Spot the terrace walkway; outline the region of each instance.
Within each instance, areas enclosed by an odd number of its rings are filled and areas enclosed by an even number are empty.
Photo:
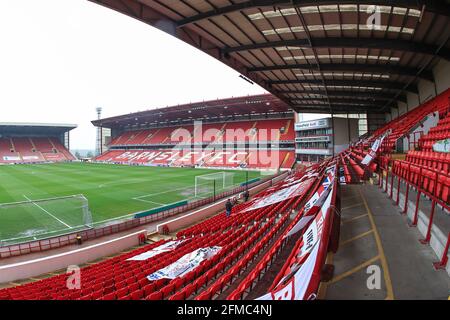
[[[419,243],[420,235],[416,228],[408,227],[407,218],[399,213],[400,209],[377,186],[367,184],[342,186],[342,218],[340,242],[340,247],[336,254],[329,254],[327,261],[335,266],[334,275],[331,281],[322,284],[319,293],[319,298],[332,300],[338,299],[449,299],[450,293],[450,278],[445,270],[436,271],[431,264],[439,259],[430,247]]]

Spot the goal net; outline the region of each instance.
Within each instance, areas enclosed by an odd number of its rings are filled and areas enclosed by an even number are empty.
[[[93,223],[88,201],[83,195],[75,195],[71,196],[34,200],[24,196],[25,201],[12,203],[0,203],[0,245],[5,245],[46,238],[86,229],[91,228]]]
[[[195,197],[205,197],[217,194],[226,190],[231,189],[234,185],[234,173],[230,172],[217,172],[219,173],[214,173],[196,176],[195,179]]]

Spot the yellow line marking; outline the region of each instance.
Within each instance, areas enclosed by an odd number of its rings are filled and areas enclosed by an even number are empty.
[[[342,223],[346,223],[354,221],[364,217],[368,216],[367,212],[366,214],[362,214],[354,217],[353,218],[345,219],[342,220]]]
[[[352,195],[354,196],[348,196],[350,197],[345,196],[342,198],[345,198],[345,200],[358,198],[361,196],[357,195]]]
[[[325,299],[328,286],[328,282],[321,282],[319,286],[318,293],[317,297],[318,297],[319,300],[323,300]],[[333,252],[329,252],[325,263],[328,264],[332,265],[334,256]]]
[[[360,188],[359,187],[359,192],[363,200],[365,206],[368,213],[371,224],[374,231],[374,235],[378,250],[383,270],[383,273],[386,286],[387,292],[386,300],[393,300],[394,298],[392,283],[390,276],[387,260],[384,251],[378,231],[374,220],[373,215],[368,205],[365,197]]]
[[[340,244],[341,245],[345,245],[359,239],[364,237],[368,235],[373,233],[374,231],[375,230],[370,230],[366,232],[365,232],[354,237],[347,240],[342,241]]]
[[[378,255],[374,257],[349,270],[333,278],[329,283],[330,284],[336,283],[337,282],[349,276],[354,273],[355,273],[368,266],[372,264],[379,259],[380,259],[380,256]]]
[[[342,207],[341,210],[345,210],[360,206],[364,205],[362,204],[364,203],[359,203],[345,207]]]

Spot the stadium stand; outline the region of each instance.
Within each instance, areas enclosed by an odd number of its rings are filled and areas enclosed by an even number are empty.
[[[261,142],[270,141],[293,141],[295,138],[293,120],[270,120],[248,121],[242,121],[212,124],[208,123],[202,125],[201,129],[204,134],[210,129],[212,133],[216,133],[223,138],[220,140],[225,143],[229,143],[251,141],[257,141]],[[177,140],[171,141],[171,137],[176,137],[184,132],[188,134],[189,137],[198,139],[197,143],[211,142],[211,139],[204,141],[203,137],[212,138],[208,135],[201,135],[194,134],[194,126],[181,126],[132,131],[126,131],[112,141],[110,146],[120,146],[124,147],[133,146],[148,146],[164,144],[177,144]],[[273,136],[271,130],[275,130]],[[268,132],[268,137],[264,131]]]
[[[81,290],[69,290],[66,285],[67,275],[63,274],[16,287],[0,290],[0,299],[19,299],[144,300],[176,300],[245,299],[254,294],[252,290],[257,287],[265,287],[267,292],[273,292],[282,278],[289,274],[293,264],[303,264],[313,255],[314,269],[303,298],[315,295],[319,285],[326,254],[336,246],[334,211],[339,207],[337,179],[332,180],[340,171],[343,184],[359,183],[367,178],[370,172],[378,173],[380,185],[386,181],[386,190],[393,199],[394,175],[404,180],[417,191],[418,197],[424,195],[444,209],[450,204],[450,159],[447,153],[432,151],[433,145],[418,144],[417,148],[425,150],[409,150],[404,160],[391,159],[398,141],[408,136],[429,114],[439,113],[439,122],[421,137],[425,138],[437,133],[446,132],[449,120],[449,105],[437,103],[433,100],[405,114],[402,121],[389,122],[366,140],[357,143],[337,156],[310,167],[293,170],[287,178],[258,194],[249,202],[235,205],[229,218],[222,212],[176,233],[173,238],[180,242],[174,251],[164,252],[143,261],[129,261],[130,258],[169,243],[170,240],[162,240],[83,268],[83,282]],[[173,279],[148,280],[149,275],[171,265],[185,255],[198,249],[213,246],[221,247],[220,251],[191,271]],[[174,157],[172,152],[162,148],[155,150],[112,150],[98,157],[99,161],[117,162],[138,161],[166,164],[182,164],[182,156]],[[305,225],[286,259],[271,284],[260,281],[285,247],[289,236],[302,220],[311,217]],[[302,257],[306,245],[304,237],[311,222],[326,217],[320,237],[317,256],[308,253]],[[260,200],[264,201],[293,183],[306,183],[306,191],[295,196],[260,208],[251,209]],[[16,143],[22,151],[30,147],[47,151],[55,144],[39,139],[10,139],[2,139],[1,146],[15,150]],[[124,133],[114,141],[124,143],[150,140],[152,135],[147,132],[134,135]],[[324,212],[323,185],[333,185],[326,197],[329,201],[327,208]],[[168,131],[154,130],[157,137],[156,141],[163,142]],[[214,166],[214,154],[202,158],[207,166]],[[446,265],[448,244],[438,265]],[[189,152],[185,163],[197,164]],[[370,146],[375,140],[379,142],[380,148],[374,151]],[[429,221],[428,240],[433,220],[434,210]],[[389,173],[392,180],[390,191],[387,185]],[[373,161],[363,164],[366,157],[372,157]],[[439,95],[435,101],[446,100]],[[247,127],[252,128],[252,124],[247,122]],[[435,142],[443,137],[439,137],[431,141]],[[383,170],[387,170],[384,181]],[[448,98],[448,91],[442,94]],[[312,210],[317,203],[317,211]],[[267,127],[275,126],[271,122]],[[251,155],[246,153],[244,159]],[[191,132],[192,128],[185,126]]]
[[[425,103],[391,121],[384,126],[376,130],[372,135],[372,139],[369,139],[368,142],[372,142],[377,137],[389,130],[392,130],[387,139],[383,140],[382,150],[388,153],[393,151],[395,147],[395,143],[401,138],[405,137],[406,134],[411,133],[413,128],[420,126],[428,115],[435,113],[437,113],[442,120],[448,112],[449,107],[450,89],[447,90]],[[437,140],[443,137],[447,137],[446,132],[440,132],[439,126],[432,130],[427,136],[423,136],[424,132],[419,132],[422,136],[418,139],[419,143],[422,147],[429,148],[433,141]],[[444,125],[445,121],[440,123]],[[427,144],[426,141],[430,141]]]
[[[11,142],[11,139],[7,138],[0,138],[0,163],[7,163],[16,161],[12,159],[20,159],[20,155],[16,152]]]
[[[66,161],[75,160],[75,158],[57,139],[37,137],[22,137],[20,138],[0,139],[0,163],[32,163],[50,161]]]
[[[64,143],[69,143],[69,132],[77,126],[75,125],[53,124],[25,123],[0,123],[0,164],[36,163],[45,162],[71,161],[76,159],[66,147]]]
[[[290,119],[257,119],[253,121],[234,121],[214,123],[205,123],[200,126],[192,125],[170,126],[140,130],[125,131],[113,138],[109,146],[109,150],[96,157],[95,161],[128,164],[138,164],[166,166],[188,166],[233,168],[268,169],[287,169],[292,168],[295,162],[295,156],[293,145],[295,139],[294,120]],[[271,145],[280,143],[281,145],[278,150]]]
[[[68,290],[66,283],[68,275],[64,274],[12,288],[0,290],[0,299],[41,299],[118,300],[141,299],[152,300],[167,299],[171,300],[188,299],[202,300],[215,298],[233,283],[240,280],[242,272],[253,263],[262,263],[267,264],[267,260],[261,261],[262,253],[269,249],[274,253],[280,248],[280,235],[296,224],[305,212],[299,209],[319,186],[317,177],[322,177],[326,166],[329,166],[328,171],[336,169],[328,162],[319,166],[295,172],[269,189],[261,191],[252,201],[235,206],[230,217],[226,217],[223,212],[178,233],[176,237],[180,242],[174,251],[164,252],[143,261],[131,261],[127,259],[164,245],[169,240],[163,240],[139,248],[127,253],[83,268],[82,290]],[[210,259],[205,260],[196,268],[182,276],[172,279],[148,280],[149,275],[167,266],[193,250],[211,246],[221,246],[220,251]],[[307,191],[299,193],[294,196],[258,209],[251,210],[251,206],[262,199],[269,198],[281,188],[290,186],[294,183],[303,182]],[[295,220],[291,220],[292,211],[297,212]]]
[[[361,164],[363,160],[368,154],[370,150],[364,151],[373,142],[387,133],[387,137],[382,141],[380,148],[381,154],[377,161],[370,164],[370,171],[375,172],[379,166],[386,168],[391,164],[393,173],[397,174],[416,186],[429,192],[441,200],[447,203],[447,176],[449,172],[450,162],[449,153],[432,151],[434,143],[449,138],[448,122],[450,124],[450,88],[434,98],[401,116],[375,131],[369,139],[344,151],[340,156],[347,175],[351,175],[349,168],[354,172],[359,182],[365,175],[365,166]],[[435,114],[439,115],[439,120],[436,126],[429,128],[428,132],[420,129],[421,136],[418,140],[418,144],[408,145],[414,150],[407,150],[404,160],[389,160],[394,152],[398,141],[402,139],[407,139],[417,128],[421,128],[427,117]]]
[[[368,179],[375,172],[378,176],[378,185],[401,209],[403,214],[408,216],[410,226],[417,227],[425,237],[419,241],[423,244],[430,244],[440,261],[432,263],[436,269],[448,269],[447,263],[450,244],[450,231],[448,227],[450,208],[450,168],[448,124],[450,120],[450,88],[442,93],[429,101],[408,112],[375,131],[373,135],[365,141],[361,141],[343,152],[340,156],[344,179],[346,183],[357,182]],[[427,128],[423,125],[429,116],[438,116],[439,120],[436,125]],[[410,144],[409,137],[419,130],[421,134],[418,144]],[[407,150],[403,149],[407,140]]]

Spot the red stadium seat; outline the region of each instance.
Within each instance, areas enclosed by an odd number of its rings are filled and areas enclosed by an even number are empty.
[[[146,297],[145,300],[161,300],[163,299],[163,295],[162,292],[158,291],[156,292],[154,292]]]

